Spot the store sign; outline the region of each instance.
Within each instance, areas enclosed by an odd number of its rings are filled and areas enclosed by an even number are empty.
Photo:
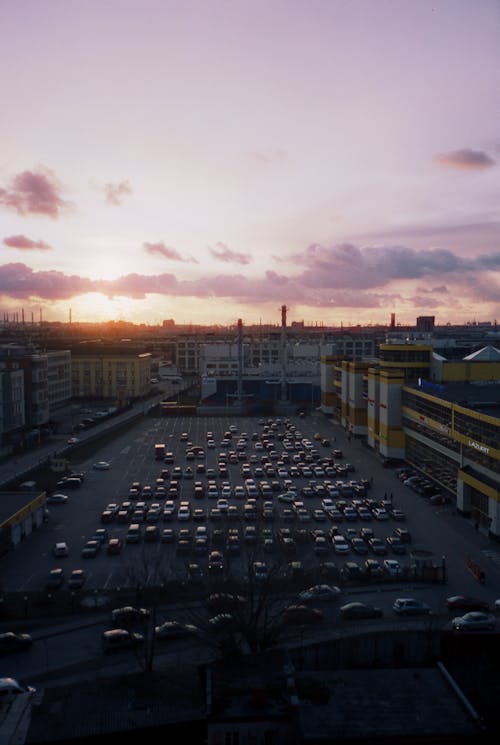
[[[490,448],[478,442],[469,439],[468,442],[468,446],[475,449],[476,450],[487,455],[489,454]]]

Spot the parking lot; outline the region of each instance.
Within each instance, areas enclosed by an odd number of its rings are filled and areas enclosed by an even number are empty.
[[[66,503],[50,504],[50,523],[16,551],[16,561],[7,556],[5,575],[12,588],[26,591],[67,589],[72,572],[79,569],[75,581],[78,592],[150,583],[163,584],[175,579],[186,584],[203,578],[248,580],[249,573],[259,580],[269,576],[308,578],[312,581],[336,582],[393,581],[409,575],[411,559],[412,527],[395,494],[380,491],[369,468],[370,461],[357,444],[339,446],[330,422],[323,416],[247,418],[146,417],[136,428],[100,449],[93,459],[72,465],[76,476],[56,488],[68,497]],[[68,555],[53,556],[55,544],[66,543]]]

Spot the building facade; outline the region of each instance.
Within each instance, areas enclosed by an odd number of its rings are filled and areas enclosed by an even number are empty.
[[[118,350],[113,348],[109,349],[102,347],[98,349],[89,349],[72,352],[72,393],[75,398],[95,398],[115,401],[122,405],[131,400],[137,399],[148,394],[150,390],[151,370],[151,353],[131,353],[124,349]]]

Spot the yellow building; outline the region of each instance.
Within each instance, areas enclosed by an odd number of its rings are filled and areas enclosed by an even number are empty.
[[[458,361],[449,361],[433,352],[428,344],[381,344],[380,358],[375,364],[345,361],[332,363],[332,389],[339,390],[340,414],[335,419],[356,436],[366,437],[367,444],[385,458],[396,458],[405,460],[455,498],[458,510],[475,521],[477,526],[488,530],[491,536],[500,539],[500,351],[493,347],[486,347]]]
[[[443,490],[456,496],[457,509],[465,515],[472,517],[476,524],[487,529],[493,537],[500,539],[500,383],[479,384],[467,383],[425,384],[402,387],[402,413],[406,442],[405,457],[407,461],[439,484]]]
[[[150,391],[151,367],[151,354],[130,352],[124,350],[95,348],[79,351],[72,351],[72,392],[74,397],[97,398],[116,400],[121,406],[128,401],[142,397]]]

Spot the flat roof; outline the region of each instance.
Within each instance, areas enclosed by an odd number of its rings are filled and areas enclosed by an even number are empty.
[[[494,417],[500,418],[500,381],[486,382],[482,382],[478,383],[474,382],[458,382],[435,384],[430,381],[423,381],[423,385],[413,384],[407,387],[432,395],[436,397]]]

